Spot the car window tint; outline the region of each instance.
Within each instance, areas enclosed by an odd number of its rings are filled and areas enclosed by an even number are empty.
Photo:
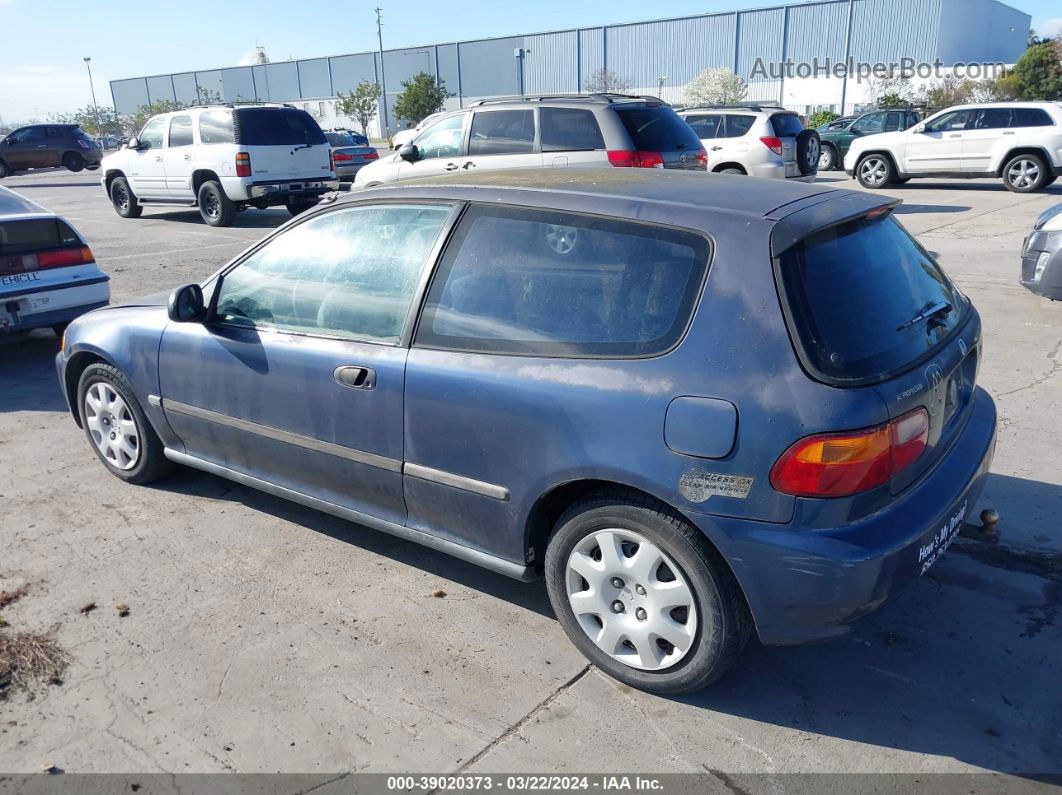
[[[881,113],[874,113],[865,115],[856,121],[851,127],[851,131],[866,134],[871,134],[884,131],[885,114]]]
[[[192,120],[190,116],[176,116],[171,119],[169,133],[168,146],[173,147],[178,147],[192,145],[193,143]]]
[[[143,148],[161,148],[166,124],[166,117],[157,117],[150,120],[143,129],[139,137],[140,146]]]
[[[1049,126],[1053,124],[1050,116],[1042,108],[1014,108],[1012,126],[1017,127],[1042,126]]]
[[[1008,108],[985,108],[975,111],[973,125],[973,129],[996,129],[1005,128],[1010,126],[1011,113]]]
[[[420,158],[429,159],[458,156],[460,152],[465,119],[465,114],[459,114],[439,121],[426,129],[414,139],[413,144],[417,147]]]
[[[723,137],[730,138],[742,137],[748,133],[755,120],[755,116],[727,114],[725,118],[725,129],[723,133]]]
[[[82,245],[82,241],[65,222],[55,218],[0,221],[0,257],[15,255],[51,249],[78,246]],[[18,272],[11,269],[16,264],[0,262],[0,272]],[[22,265],[21,260],[15,260],[20,270]]]
[[[223,111],[210,111],[200,114],[199,121],[200,139],[202,144],[234,143],[233,121],[231,113]]]
[[[926,124],[925,132],[940,132],[960,130],[965,129],[968,121],[970,121],[971,111],[967,110],[960,110],[946,113],[930,122]]]
[[[29,127],[15,133],[11,136],[16,142],[26,144],[37,144],[46,142],[46,135],[45,128],[41,127]]]
[[[908,128],[918,123],[919,119],[918,115],[912,112],[907,114],[906,127]]]
[[[234,111],[236,138],[240,144],[251,146],[285,146],[326,144],[327,141],[318,123],[304,110],[292,108],[269,108],[241,108]]]
[[[686,121],[694,131],[699,139],[713,139],[721,136],[722,130],[720,129],[722,116],[718,114],[709,114],[705,115],[693,115],[684,117]]]
[[[439,234],[452,210],[450,206],[397,204],[345,208],[314,217],[280,234],[224,276],[219,290],[216,313],[219,320],[226,323],[395,344],[399,339],[422,269]]]
[[[708,266],[710,247],[705,237],[686,231],[560,212],[474,205],[466,212],[433,281],[417,335],[417,345],[468,351],[567,357],[596,356],[632,357],[658,354],[674,346],[686,328]]]
[[[53,126],[47,127],[47,135],[48,139],[56,140],[66,138],[66,132],[63,127]]]
[[[601,131],[592,111],[587,110],[544,107],[540,109],[541,143],[542,151],[583,151],[605,149]]]
[[[885,123],[884,127],[885,131],[898,131],[904,128],[904,112],[893,111],[886,114]]]
[[[529,153],[534,150],[535,129],[533,109],[480,112],[474,114],[472,122],[468,152],[470,156],[494,154],[512,154]]]
[[[771,125],[774,130],[774,135],[778,137],[791,137],[796,136],[803,131],[804,127],[798,115],[794,113],[776,113],[771,118]]]
[[[964,318],[965,300],[926,250],[889,214],[872,219],[860,219],[818,231],[780,255],[780,269],[791,312],[805,351],[815,367],[829,377],[860,379],[900,369],[940,343]],[[954,308],[948,313],[906,325],[919,314],[945,301]]]
[[[701,147],[700,140],[687,123],[669,107],[658,107],[653,106],[638,108],[617,108],[616,112],[630,136],[633,149],[642,151],[667,152],[683,150],[696,151]]]

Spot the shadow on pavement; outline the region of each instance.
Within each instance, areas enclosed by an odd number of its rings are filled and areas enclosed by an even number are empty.
[[[74,181],[64,181],[48,183],[28,183],[22,182],[9,185],[13,190],[28,188],[55,188],[78,187],[99,187],[100,184],[98,180],[84,182]]]
[[[270,208],[270,210],[248,210],[238,213],[232,226],[236,228],[276,228],[292,218],[285,208]],[[146,206],[143,218],[178,223],[193,224],[211,229],[203,220],[197,208],[190,208],[178,211],[167,211],[159,212],[157,206]]]
[[[59,338],[49,329],[40,329],[30,332],[0,334],[0,412],[27,411],[68,411],[67,406],[60,390],[54,361],[59,345]]]

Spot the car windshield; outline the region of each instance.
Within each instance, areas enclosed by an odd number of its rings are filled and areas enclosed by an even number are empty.
[[[236,138],[239,143],[252,146],[326,144],[327,139],[317,123],[309,114],[304,111],[292,108],[244,108],[236,111]]]
[[[938,345],[959,325],[965,314],[966,301],[931,256],[889,213],[872,219],[863,218],[816,232],[780,255],[781,274],[791,313],[805,352],[814,367],[826,376],[848,380],[862,380],[898,371]]]

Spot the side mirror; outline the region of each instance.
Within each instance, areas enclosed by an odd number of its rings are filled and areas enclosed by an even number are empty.
[[[912,129],[913,134],[921,134],[925,132],[925,123],[917,123]]]
[[[203,291],[199,284],[192,283],[176,288],[171,294],[168,301],[168,317],[175,322],[198,322],[204,318],[206,311]]]
[[[398,149],[398,155],[404,160],[411,163],[415,162],[420,158],[418,149],[415,144],[410,143],[402,146]]]
[[[134,150],[139,149],[140,145],[139,137],[133,136],[128,139],[127,143],[127,147]]]

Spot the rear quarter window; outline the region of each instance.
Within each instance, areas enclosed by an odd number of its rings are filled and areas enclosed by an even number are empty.
[[[630,137],[633,149],[643,151],[667,152],[679,150],[697,150],[701,148],[700,140],[691,127],[669,107],[643,107],[641,108],[618,108],[616,112]]]
[[[929,253],[888,213],[873,219],[863,218],[818,231],[780,254],[778,266],[793,329],[812,368],[828,379],[845,381],[882,379],[909,366],[935,348],[963,321],[968,304]],[[918,316],[946,303],[952,310],[915,321]]]
[[[251,146],[277,146],[326,144],[327,140],[319,125],[306,111],[292,108],[245,108],[234,111],[236,143]]]
[[[541,145],[542,151],[583,151],[604,149],[605,145],[599,126],[592,111],[578,109],[556,108],[545,108],[540,108]]]
[[[562,357],[643,357],[663,353],[678,343],[690,320],[709,264],[710,244],[705,237],[689,231],[551,211],[473,205],[464,216],[433,281],[417,333],[416,345],[473,352]]]
[[[1053,125],[1053,121],[1046,111],[1040,108],[1014,108],[1012,114],[1012,126],[1016,127],[1049,126]]]
[[[203,144],[235,143],[232,113],[224,111],[209,111],[201,114],[199,118],[200,139]]]
[[[798,115],[791,113],[778,113],[771,116],[771,123],[775,136],[780,137],[791,137],[796,136],[805,129]]]

